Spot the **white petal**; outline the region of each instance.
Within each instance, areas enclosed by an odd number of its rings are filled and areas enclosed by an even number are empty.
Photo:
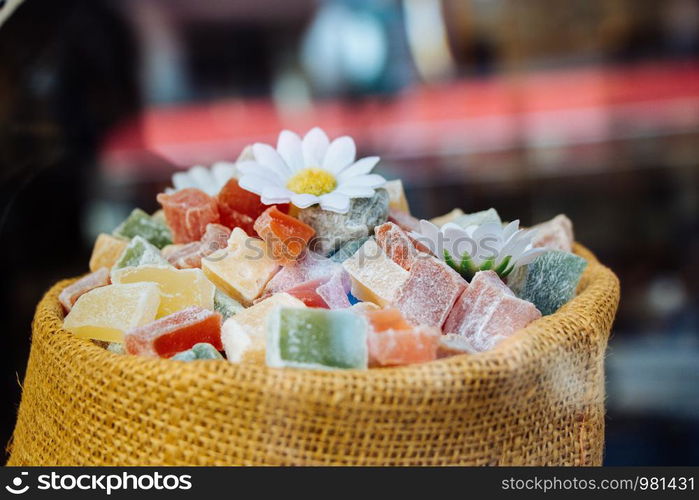
[[[419,233],[411,232],[411,235],[420,243],[425,246],[434,254],[443,259],[443,252],[439,253],[437,248],[438,242],[440,238],[439,233],[439,229],[437,226],[426,220],[422,219],[419,223]]]
[[[308,132],[304,137],[302,143],[302,148],[304,159],[304,163],[306,167],[320,167],[326,154],[329,144],[329,139],[323,130],[317,127],[315,127]]]
[[[277,151],[284,160],[293,173],[304,168],[305,167],[301,139],[296,133],[286,130],[285,130],[280,133],[277,144]]]
[[[221,188],[232,178],[235,177],[237,171],[235,163],[220,161],[222,162],[217,162],[212,165],[211,170],[212,175]]]
[[[344,169],[338,176],[339,183],[342,183],[354,177],[367,174],[376,166],[380,159],[378,156],[373,156],[367,157],[361,159]]]
[[[252,174],[244,174],[239,180],[239,186],[246,190],[247,190],[256,194],[261,195],[265,187],[275,184],[269,182],[267,178]]]
[[[310,194],[303,193],[301,194],[292,194],[291,201],[293,204],[299,208],[307,208],[311,206],[320,202],[320,200],[317,196]]]
[[[353,139],[348,136],[343,136],[332,141],[328,148],[323,160],[322,168],[336,175],[346,167],[350,165],[355,161],[356,153],[356,147]]]
[[[256,161],[262,165],[270,168],[276,172],[282,178],[287,177],[291,175],[291,170],[284,161],[277,151],[269,145],[261,143],[257,143],[253,145],[253,151]]]
[[[350,202],[350,198],[343,194],[337,192],[333,192],[320,196],[320,201],[321,209],[343,214],[349,212]]]
[[[441,230],[444,240],[443,245],[445,250],[449,251],[453,258],[458,261],[461,257],[465,253],[471,256],[474,262],[478,262],[478,249],[477,242],[466,233],[461,227],[455,224],[446,224]]]
[[[334,191],[339,193],[344,194],[352,198],[370,198],[374,196],[375,192],[373,188],[358,186],[340,186]]]
[[[173,185],[176,190],[180,190],[192,187],[195,187],[194,181],[190,177],[187,172],[178,172],[172,175]]]
[[[510,222],[502,231],[502,237],[504,241],[506,241],[510,238],[517,232],[519,225],[519,220],[517,220]]]
[[[377,174],[371,174],[367,175],[363,175],[352,178],[346,181],[341,183],[340,186],[345,187],[367,187],[376,188],[380,187],[386,183],[385,179],[381,176]]]
[[[282,186],[286,184],[287,179],[280,177],[276,171],[269,167],[265,166],[253,161],[246,161],[238,164],[238,169],[242,176],[249,175],[253,175],[267,179],[269,183]]]
[[[543,248],[533,248],[523,253],[517,261],[516,267],[528,264],[532,262],[539,256],[545,253],[550,250]]]
[[[196,187],[210,195],[215,195],[216,185],[208,168],[198,165],[191,168],[188,173],[190,177],[194,182]]]
[[[261,199],[264,204],[271,204],[288,203],[290,200],[293,193],[287,189],[276,186],[267,185],[269,186],[264,187],[262,191]]]

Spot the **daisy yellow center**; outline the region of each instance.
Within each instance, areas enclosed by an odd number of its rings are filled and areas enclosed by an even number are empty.
[[[332,192],[337,187],[337,182],[334,176],[326,170],[319,168],[305,168],[297,173],[289,179],[286,187],[293,192],[299,194],[310,194],[318,196]]]

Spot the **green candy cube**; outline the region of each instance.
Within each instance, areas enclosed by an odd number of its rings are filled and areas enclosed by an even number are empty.
[[[133,210],[129,216],[113,231],[113,235],[131,239],[137,236],[140,236],[159,249],[160,249],[172,243],[172,232],[161,217],[152,217],[142,210],[137,208]]]
[[[167,260],[161,256],[159,249],[154,246],[140,236],[135,236],[129,243],[120,256],[116,263],[114,264],[113,269],[118,269],[128,267],[134,267],[144,265],[157,265],[172,266]]]
[[[495,208],[490,208],[490,209],[478,212],[463,215],[455,219],[453,222],[454,223],[465,229],[466,228],[473,225],[481,225],[489,223],[502,224],[501,218]]]
[[[223,316],[224,321],[245,309],[240,303],[217,288],[214,297],[214,310]]]
[[[197,343],[192,348],[176,354],[170,359],[185,361],[208,360],[212,360],[223,359],[223,356],[216,350],[214,346],[208,343]]]
[[[556,250],[552,250],[540,256],[530,264],[517,268],[508,279],[508,285],[517,296],[534,304],[543,315],[553,314],[563,305],[573,298],[582,273],[587,265],[587,261],[579,256],[567,252]]]
[[[343,262],[355,254],[358,250],[369,238],[363,237],[353,240],[352,240],[343,245],[340,249],[331,256],[330,259],[336,262],[341,263]]]
[[[336,310],[293,308],[279,308],[271,314],[268,321],[266,358],[268,366],[325,369],[366,369],[368,365],[367,330],[367,323],[365,319],[348,311]]]

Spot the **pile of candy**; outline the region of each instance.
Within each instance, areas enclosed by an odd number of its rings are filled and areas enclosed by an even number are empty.
[[[457,354],[484,352],[543,315],[551,314],[573,297],[586,261],[572,253],[573,234],[571,221],[562,215],[528,230],[519,229],[519,222],[503,223],[494,209],[466,215],[458,209],[429,221],[418,221],[410,213],[400,180],[388,181],[370,172],[379,160],[375,156],[355,161],[355,143],[347,136],[330,141],[321,129],[314,129],[303,138],[284,130],[276,148],[260,143],[247,148],[235,164],[219,163],[210,168],[198,167],[173,175],[173,187],[156,197],[163,209],[151,215],[136,208],[111,234],[100,234],[94,245],[89,274],[65,288],[59,296],[66,313],[64,327],[77,336],[107,343],[109,351],[187,361],[224,358],[233,363],[254,363],[272,366],[329,369],[359,369],[419,363]]]

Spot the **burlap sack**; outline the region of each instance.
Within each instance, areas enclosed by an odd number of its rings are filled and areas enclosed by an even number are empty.
[[[619,282],[612,272],[598,263],[592,254],[579,246],[575,250],[589,261],[576,298],[555,314],[540,319],[488,353],[461,356],[409,367],[363,371],[317,371],[269,369],[263,366],[237,366],[224,361],[186,363],[113,354],[61,329],[62,315],[57,296],[68,280],[56,284],[39,303],[33,326],[33,341],[8,465],[166,465],[266,464],[421,465],[600,465],[604,441],[604,390],[603,357],[619,297]]]

